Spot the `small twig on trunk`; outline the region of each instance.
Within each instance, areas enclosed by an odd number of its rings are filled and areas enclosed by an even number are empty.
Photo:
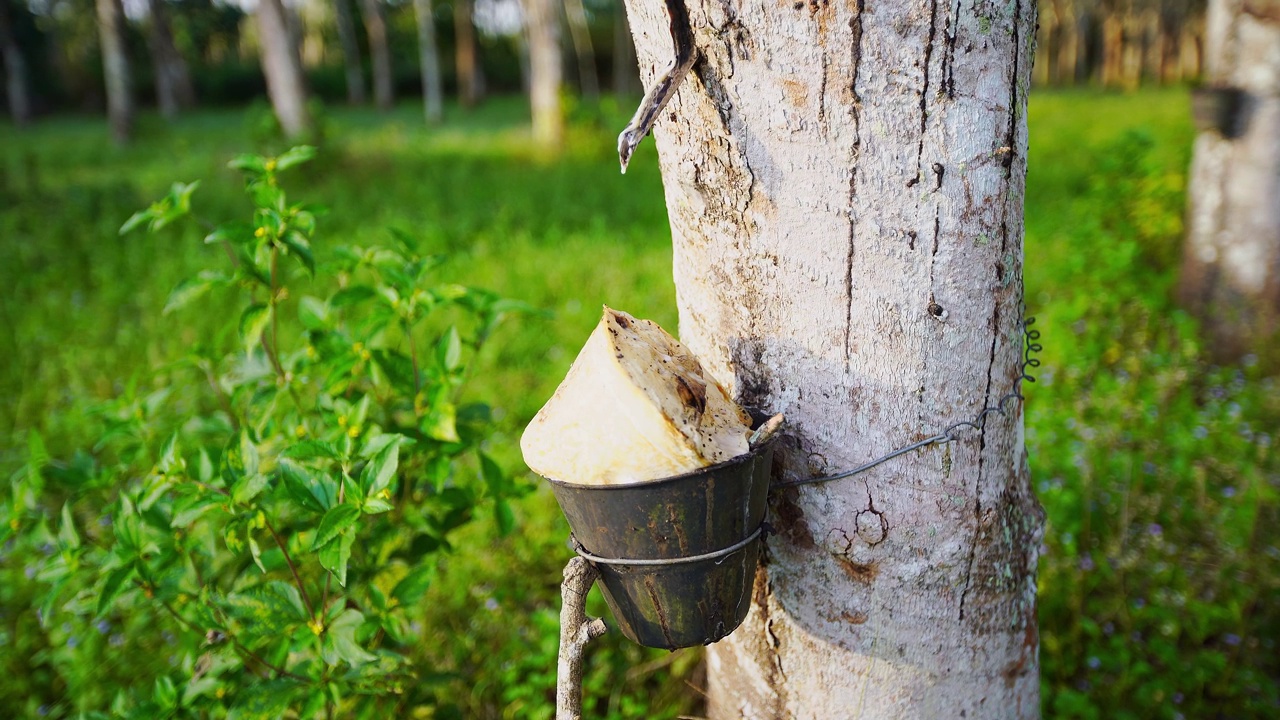
[[[594,567],[584,558],[576,556],[565,566],[562,587],[562,605],[560,619],[560,640],[558,666],[556,720],[582,720],[582,682],[584,671],[583,657],[588,643],[604,634],[607,628],[602,618],[587,618],[585,606],[587,595],[598,574]]]

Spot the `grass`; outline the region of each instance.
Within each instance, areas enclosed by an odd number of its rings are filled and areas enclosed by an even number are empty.
[[[1274,434],[1280,423],[1280,392],[1256,367],[1214,368],[1203,363],[1196,325],[1172,305],[1191,132],[1184,91],[1167,90],[1128,95],[1071,91],[1033,95],[1027,203],[1027,298],[1044,336],[1044,373],[1030,392],[1027,435],[1034,479],[1049,516],[1041,578],[1042,661],[1045,713],[1054,717],[1263,717],[1276,712],[1280,581],[1276,489],[1280,474]],[[491,448],[507,466],[518,466],[517,433],[559,381],[605,302],[675,326],[669,233],[652,144],[645,144],[626,177],[618,175],[609,131],[625,122],[618,108],[578,109],[566,154],[550,160],[528,150],[525,111],[519,99],[498,99],[467,115],[451,107],[444,128],[425,129],[413,104],[386,115],[342,108],[326,115],[326,144],[317,165],[290,184],[291,196],[325,204],[317,245],[378,242],[394,226],[450,256],[442,276],[491,289],[551,311],[510,321],[489,348],[473,393],[493,405],[501,426]],[[211,261],[197,230],[117,237],[120,222],[179,180],[203,179],[196,212],[218,218],[241,214],[244,200],[227,159],[243,150],[278,151],[283,147],[258,131],[261,112],[203,111],[170,126],[146,117],[133,146],[114,149],[98,119],[56,118],[22,133],[0,126],[0,395],[0,474],[23,463],[28,430],[41,431],[54,457],[66,457],[96,438],[94,406],[130,385],[156,382],[139,369],[164,363],[197,341],[230,347],[236,338],[208,336],[222,298],[166,317],[159,312],[173,286]],[[518,537],[501,541],[486,523],[471,527],[430,593],[431,678],[463,717],[550,717],[548,694],[554,684],[557,587],[566,529],[548,493],[540,490],[520,503]],[[699,653],[651,653],[614,638],[593,649],[586,693],[597,702],[593,717],[668,715],[695,707]],[[24,673],[23,658],[4,658],[6,673]]]

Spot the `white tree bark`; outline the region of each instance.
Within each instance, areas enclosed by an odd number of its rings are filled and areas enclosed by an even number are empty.
[[[150,34],[150,46],[155,78],[157,101],[162,115],[167,119],[174,119],[182,109],[188,109],[195,104],[194,88],[186,61],[176,47],[170,23],[165,0],[148,0],[151,23]]]
[[[687,0],[701,59],[655,128],[673,237],[681,338],[748,408],[767,414],[785,412],[791,437],[780,441],[781,479],[796,479],[849,468],[971,417],[1012,390],[1020,374],[1025,112],[1036,12],[1034,0],[839,2],[835,1]],[[753,610],[741,629],[709,649],[709,713],[712,718],[1023,718],[1039,716],[1035,572],[1043,515],[1030,490],[1019,407],[954,443],[921,450],[844,481],[778,491],[772,495],[770,552],[756,579]],[[662,2],[626,0],[644,78],[648,83],[673,57]]]
[[[579,87],[584,98],[593,103],[599,100],[599,79],[595,64],[595,55],[588,21],[582,0],[564,0],[564,7],[578,68]]]
[[[108,117],[113,138],[118,143],[128,142],[132,134],[134,115],[131,74],[124,34],[124,15],[120,0],[96,0],[96,8],[107,99]]]
[[[380,0],[360,0],[360,6],[366,30],[372,62],[374,102],[376,107],[382,110],[390,110],[394,104],[394,76],[386,23]]]
[[[29,123],[32,117],[32,111],[25,59],[14,34],[7,4],[0,0],[0,60],[5,68],[6,95],[12,120],[16,126],[22,127]]]
[[[560,90],[563,76],[562,59],[560,48],[559,17],[555,0],[522,0],[525,17],[530,63],[530,100],[534,141],[537,146],[546,149],[559,148],[563,133],[563,113],[560,100]]]
[[[424,114],[427,124],[438,124],[443,118],[442,82],[434,20],[434,12],[432,0],[414,0],[414,6],[418,33],[420,64],[424,96]]]
[[[1213,349],[1220,359],[1231,360],[1265,342],[1280,330],[1280,0],[1211,0],[1206,21],[1206,78],[1211,85],[1230,86],[1245,92],[1238,117],[1226,133],[1208,129],[1198,134],[1190,176],[1188,222],[1181,290],[1184,301],[1205,318]]]
[[[257,14],[261,61],[273,110],[285,134],[290,137],[297,137],[309,131],[312,126],[312,120],[306,104],[306,85],[297,49],[289,32],[282,0],[260,0]]]
[[[343,53],[345,79],[348,103],[352,105],[364,104],[366,95],[360,50],[349,0],[333,0],[335,15],[335,23]]]

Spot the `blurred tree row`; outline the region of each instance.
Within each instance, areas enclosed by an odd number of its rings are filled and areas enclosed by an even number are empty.
[[[237,104],[269,95],[285,133],[295,135],[311,125],[306,98],[363,105],[370,96],[378,109],[390,109],[399,95],[422,95],[426,121],[439,121],[444,95],[454,93],[463,107],[473,107],[488,92],[531,92],[542,118],[540,136],[553,144],[558,136],[560,86],[568,81],[588,97],[598,96],[602,75],[612,74],[614,90],[627,94],[638,89],[634,51],[620,3],[608,0],[262,0],[254,5],[211,0],[152,0],[124,3],[119,0],[0,0],[0,62],[6,77],[5,107],[17,125],[24,125],[39,115],[59,111],[107,111],[116,141],[128,141],[136,104],[156,105],[167,119],[196,104]],[[561,67],[575,68],[565,77]]]

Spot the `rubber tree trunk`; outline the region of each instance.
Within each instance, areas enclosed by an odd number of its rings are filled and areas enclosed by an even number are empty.
[[[1188,224],[1180,291],[1184,303],[1203,318],[1217,360],[1230,361],[1254,349],[1269,350],[1270,362],[1280,361],[1280,353],[1271,342],[1280,330],[1280,0],[1210,0],[1205,34],[1208,85],[1240,90],[1238,112],[1225,128],[1203,130],[1197,135],[1189,181]]]
[[[25,58],[15,36],[7,0],[0,0],[0,58],[5,68],[6,95],[11,117],[15,125],[19,127],[25,126],[32,120],[32,110],[30,89]]]
[[[131,138],[135,114],[130,67],[124,35],[124,15],[120,0],[95,0],[106,90],[108,118],[113,139],[120,144],[127,143]]]
[[[352,13],[348,0],[334,0],[335,22],[343,55],[345,79],[348,103],[352,105],[360,105],[365,102],[366,94],[360,49]]]
[[[582,0],[564,0],[564,7],[577,62],[579,85],[583,97],[593,103],[599,100],[599,80],[595,62],[595,56],[585,9]]]
[[[559,33],[559,15],[555,0],[521,0],[525,15],[530,63],[530,99],[534,144],[545,150],[556,150],[562,141],[564,123],[560,97],[563,69]]]
[[[453,5],[455,33],[455,70],[460,104],[465,108],[471,108],[478,104],[482,98],[482,86],[473,18],[473,0],[455,0]]]
[[[157,100],[161,113],[166,119],[174,119],[181,110],[193,107],[195,103],[195,93],[188,66],[175,44],[165,0],[148,0],[151,22],[149,41],[155,77]]]
[[[261,61],[273,110],[285,134],[292,138],[309,133],[312,129],[312,119],[306,103],[307,97],[306,85],[299,55],[288,28],[286,15],[281,0],[260,0],[257,14]]]
[[[366,30],[372,62],[374,105],[381,110],[390,110],[394,104],[394,77],[385,18],[380,0],[360,0],[360,6]]]
[[[774,477],[796,479],[856,466],[974,416],[1012,390],[1020,374],[1026,109],[1036,8],[1031,0],[954,3],[913,1],[753,4],[687,0],[701,60],[656,125],[655,134],[673,237],[681,339],[748,408],[764,414],[785,412],[788,425]],[[1031,718],[1039,715],[1035,572],[1043,515],[1030,490],[1019,405],[1012,403],[1008,417],[991,416],[983,429],[961,433],[959,441],[915,451],[848,480],[775,492],[771,498],[769,557],[755,579],[753,608],[742,628],[708,650],[709,717],[727,718]],[[645,83],[673,57],[661,2],[626,0]]]
[[[443,119],[442,86],[438,45],[435,30],[433,0],[414,0],[419,46],[420,65],[424,98],[424,114],[427,124],[438,124]]]
[[[613,92],[619,96],[627,96],[639,93],[638,70],[635,52],[635,48],[625,10],[620,8],[616,11],[614,27],[614,52],[612,65],[613,77]]]

